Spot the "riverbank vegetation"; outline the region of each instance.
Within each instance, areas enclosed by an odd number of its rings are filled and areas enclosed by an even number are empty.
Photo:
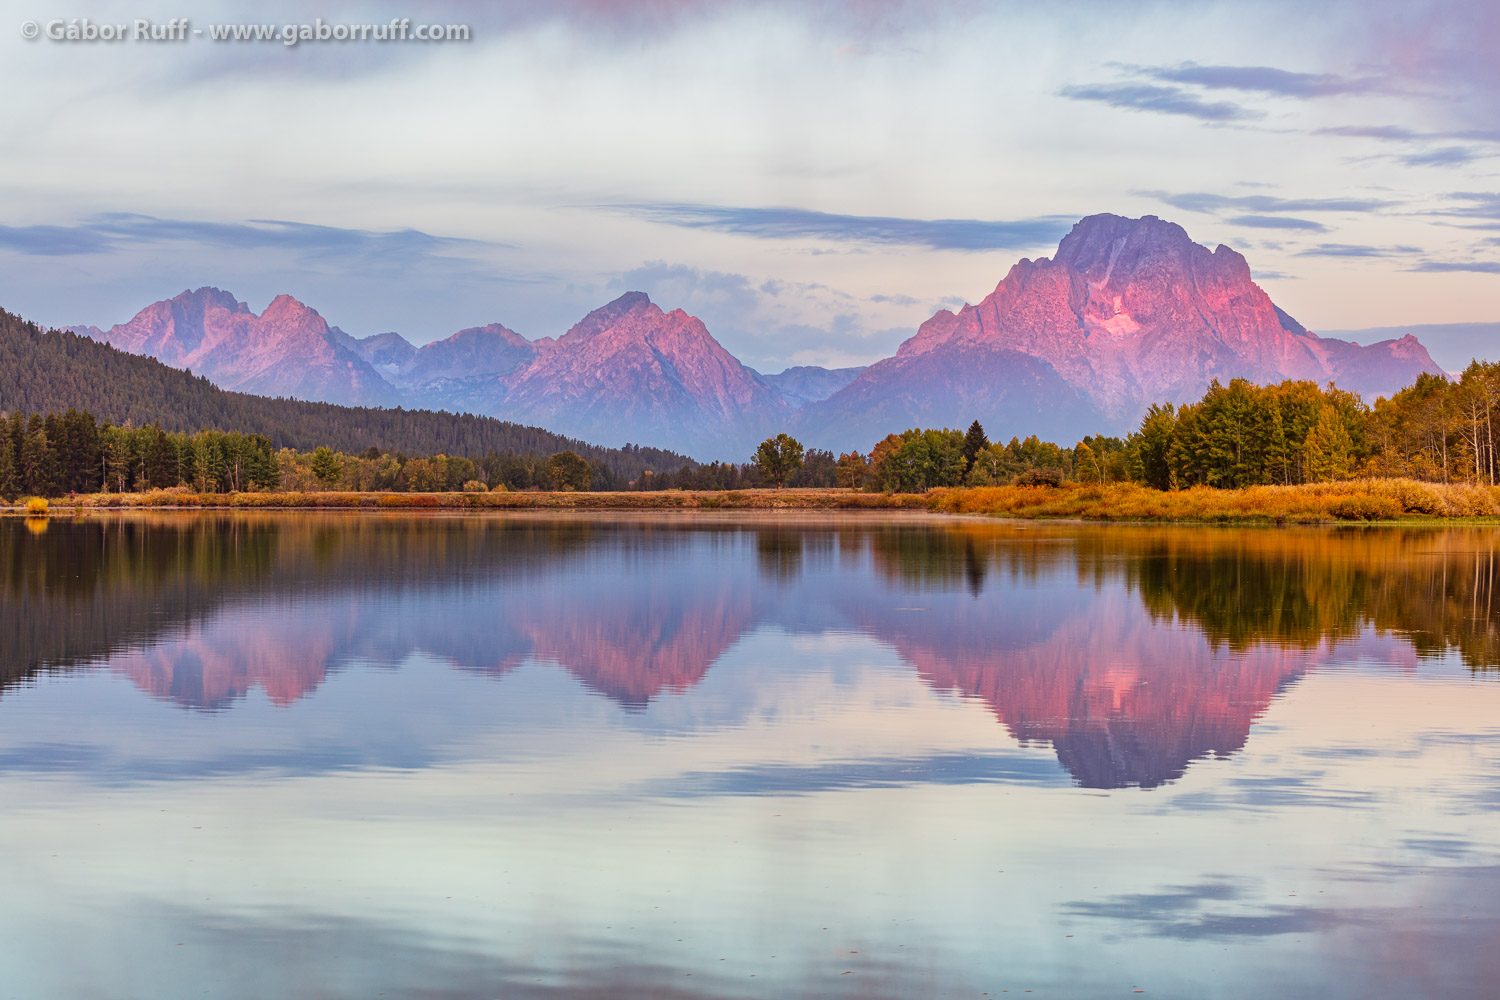
[[[347,510],[603,510],[626,511],[677,510],[888,510],[1030,518],[1105,520],[1125,522],[1182,521],[1277,524],[1492,518],[1500,522],[1500,488],[1466,484],[1437,484],[1405,479],[1361,479],[1335,483],[1250,487],[1234,490],[1199,487],[1166,492],[1136,483],[1076,483],[940,488],[923,493],[875,492],[846,489],[793,489],[606,491],[528,491],[368,492],[337,490],[198,493],[183,486],[139,492],[79,495],[52,502],[51,513],[66,516],[98,511],[160,508],[253,510],[304,509]]]
[[[1178,521],[1308,523],[1335,521],[1388,521],[1402,519],[1500,518],[1500,488],[1469,484],[1438,484],[1406,479],[1363,479],[1289,486],[1250,486],[1237,489],[1219,489],[1200,486],[1182,490],[1160,490],[1138,483],[1030,485],[936,489],[927,495],[930,509],[945,513],[994,515],[1027,518],[1071,518],[1124,521]]]
[[[372,446],[355,454],[320,445],[309,450],[277,449],[266,435],[212,429],[190,434],[98,422],[87,412],[7,417],[0,425],[0,500],[73,497],[72,506],[578,508],[929,508],[945,512],[1124,520],[1299,521],[1500,516],[1494,425],[1500,401],[1500,365],[1475,362],[1456,380],[1423,374],[1411,387],[1369,406],[1356,394],[1302,380],[1259,386],[1244,380],[1212,384],[1197,403],[1151,406],[1137,431],[1123,438],[1094,434],[1068,448],[1033,437],[993,443],[977,420],[967,430],[920,428],[889,434],[865,454],[808,450],[785,433],[766,440],[749,463],[688,463],[676,469],[640,468],[630,477],[609,461],[567,449],[550,453],[489,451],[483,458],[395,453]],[[641,464],[654,454],[645,449],[615,449]]]
[[[640,465],[669,454],[648,449],[592,449],[545,452],[490,451],[479,459],[445,455],[409,455],[372,447],[353,455],[321,445],[306,451],[275,447],[266,435],[207,429],[191,434],[169,432],[157,425],[139,426],[102,424],[86,411],[71,410],[60,414],[12,414],[0,423],[0,499],[182,490],[200,494],[287,492],[485,492],[491,490],[616,490],[641,477]]]
[[[837,463],[844,484],[903,491],[960,486],[1137,483],[1167,492],[1201,486],[1226,489],[1339,482],[1362,478],[1402,478],[1427,482],[1496,485],[1500,475],[1495,436],[1500,398],[1500,364],[1472,363],[1457,381],[1425,373],[1411,386],[1370,406],[1354,393],[1304,380],[1261,386],[1239,378],[1225,384],[1214,381],[1199,401],[1178,406],[1168,403],[1151,406],[1137,430],[1124,438],[1092,435],[1067,448],[1032,437],[992,443],[977,421],[965,433],[955,429],[912,429],[883,438],[868,456],[846,454]]]
[[[692,463],[684,455],[636,444],[609,449],[538,428],[478,415],[414,409],[342,405],[227,391],[201,377],[66,331],[46,331],[0,308],[0,415],[90,413],[101,423],[121,428],[160,430],[176,444],[204,429],[267,439],[272,449],[309,453],[322,446],[354,457],[370,451],[395,456],[463,456],[476,461],[490,455],[534,458],[534,464],[544,464],[551,454],[569,450],[627,482],[646,470],[673,470]],[[164,480],[152,481],[153,488],[172,485]],[[66,442],[54,436],[49,442],[59,447]]]
[[[52,514],[85,514],[91,511],[165,508],[255,510],[297,509],[426,510],[770,510],[928,510],[932,499],[920,494],[886,494],[834,489],[758,489],[735,491],[495,491],[403,493],[342,491],[197,493],[183,486],[143,492],[79,495],[53,502]]]
[[[491,450],[478,458],[442,454],[412,455],[373,447],[352,454],[322,445],[306,450],[276,447],[267,435],[207,429],[191,434],[169,432],[155,424],[141,427],[100,423],[87,411],[71,410],[61,414],[11,414],[0,422],[0,502],[28,496],[58,497],[102,493],[142,493],[179,489],[198,494],[285,492],[411,493],[512,491],[745,490],[776,482],[799,488],[835,487],[835,458],[829,451],[808,450],[787,437],[788,454],[780,471],[763,473],[757,464],[697,463],[671,453],[633,446],[607,450],[584,445],[552,451]]]

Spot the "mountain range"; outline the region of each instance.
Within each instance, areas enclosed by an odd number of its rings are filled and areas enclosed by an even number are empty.
[[[0,308],[0,414],[44,414],[76,409],[117,425],[158,426],[171,433],[193,433],[206,429],[265,435],[275,448],[287,447],[305,451],[324,445],[353,455],[373,447],[382,452],[422,456],[438,454],[482,459],[492,452],[537,464],[558,451],[574,450],[609,479],[628,481],[646,470],[674,471],[691,463],[686,456],[649,447],[609,449],[533,427],[471,414],[371,406],[359,407],[230,391],[150,357],[131,354],[69,331],[46,331]]]
[[[1392,393],[1424,372],[1442,372],[1412,335],[1366,345],[1315,335],[1277,306],[1253,280],[1245,257],[1223,244],[1211,251],[1170,221],[1101,214],[1077,222],[1051,258],[1021,259],[979,304],[935,313],[891,356],[865,368],[795,367],[769,376],[748,368],[720,345],[701,320],[678,309],[666,312],[641,292],[629,292],[590,313],[560,337],[530,340],[499,323],[474,327],[417,348],[393,331],[355,339],[291,296],[279,295],[259,316],[228,292],[204,287],[149,306],[111,330],[73,326],[73,331],[205,376],[227,389],[356,405],[405,405],[495,416],[606,444],[649,442],[700,457],[742,459],[764,435],[788,429],[812,446],[867,451],[882,435],[914,426],[963,426],[978,418],[996,438],[1034,433],[1067,445],[1088,433],[1129,431],[1152,402],[1196,400],[1214,378],[1330,380],[1368,396]]]

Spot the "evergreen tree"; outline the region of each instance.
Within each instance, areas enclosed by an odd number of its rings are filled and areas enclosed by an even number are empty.
[[[146,489],[160,489],[178,486],[178,453],[169,435],[159,425],[142,429],[146,442],[143,454],[141,471]]]
[[[18,411],[0,424],[0,469],[7,465],[11,471],[8,486],[9,492],[4,496],[15,497],[23,491],[23,487],[20,459],[20,448],[25,435],[25,421]],[[8,485],[0,482],[0,486]]]
[[[1152,405],[1143,419],[1140,430],[1129,439],[1134,461],[1133,475],[1144,483],[1159,490],[1172,489],[1174,478],[1171,457],[1172,445],[1176,430],[1176,408],[1170,403]]]
[[[1324,482],[1347,478],[1352,470],[1354,449],[1353,440],[1343,419],[1334,405],[1330,404],[1324,407],[1305,444],[1306,462],[1309,482]]]
[[[132,435],[128,429],[106,426],[101,434],[103,455],[104,479],[103,487],[106,492],[128,492],[136,479],[136,457]]]
[[[15,455],[10,445],[8,432],[0,438],[0,501],[8,502],[18,497],[22,491]],[[8,427],[0,429],[8,430]]]
[[[977,458],[981,452],[989,446],[989,441],[980,422],[976,419],[971,424],[964,436],[963,451],[966,475],[972,469]]]
[[[57,457],[47,438],[44,418],[37,414],[32,414],[28,421],[20,452],[20,471],[23,489],[29,495],[43,497],[55,496],[58,492],[58,466]]]
[[[311,468],[314,475],[325,485],[330,485],[338,479],[342,471],[342,465],[328,446],[319,446],[313,453]]]
[[[193,479],[195,488],[202,492],[218,492],[222,484],[225,468],[223,448],[220,442],[221,435],[214,432],[202,432],[194,437],[191,449],[194,465]]]

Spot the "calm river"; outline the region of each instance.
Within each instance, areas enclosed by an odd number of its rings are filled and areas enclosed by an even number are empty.
[[[1231,529],[1023,524],[902,517],[178,515],[0,520],[0,998],[550,998],[1057,997],[1285,998],[1476,997],[1500,994],[1500,663],[1495,529]]]

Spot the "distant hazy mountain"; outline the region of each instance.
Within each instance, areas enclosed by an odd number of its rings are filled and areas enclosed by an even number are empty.
[[[805,440],[841,452],[853,449],[867,453],[884,435],[915,427],[966,427],[977,418],[995,439],[1034,434],[1072,444],[1085,435],[1110,429],[1112,422],[1091,403],[1087,396],[1061,377],[1047,362],[1016,351],[958,342],[946,350],[879,362],[828,399],[809,404],[795,414],[794,429]]]
[[[418,350],[397,332],[387,332],[358,339],[350,338],[350,346],[353,350],[384,375],[390,374],[410,363]]]
[[[1181,227],[1158,219],[1095,215],[1077,223],[1051,259],[1021,260],[981,303],[935,314],[893,356],[864,369],[790,368],[776,375],[758,375],[727,352],[699,320],[677,309],[667,313],[636,291],[592,312],[559,339],[528,340],[499,323],[471,328],[417,349],[395,332],[354,339],[290,296],[279,296],[259,317],[228,293],[207,287],[146,308],[128,323],[103,331],[90,327],[74,330],[202,374],[222,386],[257,393],[350,403],[417,406],[500,417],[610,444],[645,442],[706,458],[742,459],[764,434],[793,429],[811,446],[867,450],[884,434],[914,426],[964,426],[978,418],[994,438],[1034,434],[1068,444],[1089,432],[1128,432],[1151,402],[1196,400],[1213,378],[1334,380],[1369,397],[1394,391],[1439,367],[1412,335],[1364,345],[1313,335],[1273,303],[1252,280],[1246,259],[1225,245],[1211,250],[1192,241]]]
[[[93,327],[75,327],[71,329],[131,353],[146,355],[178,368],[191,369],[223,388],[268,396],[282,396],[352,405],[396,405],[400,395],[369,363],[346,344],[347,338],[333,331],[317,312],[288,295],[277,296],[259,316],[228,292],[206,287],[149,305],[128,322],[103,331]]]
[[[498,323],[462,330],[448,338],[430,343],[417,350],[411,360],[395,374],[395,381],[401,386],[419,386],[435,381],[508,373],[531,361],[541,347]]]
[[[68,331],[45,331],[0,309],[0,413],[47,413],[76,408],[117,424],[157,424],[172,432],[195,432],[206,428],[264,434],[276,445],[307,450],[322,444],[354,454],[370,447],[417,456],[440,453],[480,458],[491,452],[544,456],[570,449],[628,479],[647,469],[670,472],[688,463],[683,456],[652,448],[606,449],[540,429],[476,415],[379,408],[354,407],[225,391],[208,380]]]
[[[1409,336],[1418,338],[1438,364],[1451,373],[1461,372],[1473,360],[1500,361],[1500,322],[1462,322],[1435,324],[1409,324],[1401,326],[1328,331],[1326,335],[1336,336],[1362,345]]]
[[[831,369],[814,366],[798,366],[785,369],[780,373],[761,376],[764,380],[772,386],[789,405],[795,408],[827,398],[848,384],[864,370],[863,366]]]
[[[939,311],[889,358],[869,367],[844,389],[798,413],[798,424],[808,439],[868,449],[872,430],[939,424],[960,426],[977,417],[996,438],[1033,433],[1067,442],[1089,429],[1122,431],[1132,428],[1150,402],[1196,400],[1212,378],[1245,377],[1260,382],[1294,378],[1336,382],[1365,394],[1388,393],[1413,381],[1419,372],[1440,372],[1421,344],[1409,336],[1367,346],[1315,336],[1285,313],[1252,280],[1244,257],[1224,245],[1212,251],[1192,241],[1181,227],[1149,216],[1137,220],[1101,214],[1081,220],[1062,241],[1054,259],[1020,260],[990,296],[957,312]]]

